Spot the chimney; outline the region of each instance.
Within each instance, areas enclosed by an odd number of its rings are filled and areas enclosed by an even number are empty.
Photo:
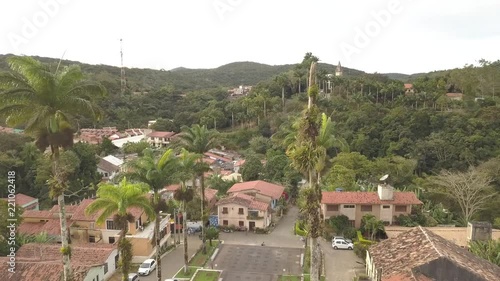
[[[492,227],[491,223],[487,222],[468,222],[467,231],[467,238],[468,242],[475,241],[487,241],[492,239]]]
[[[380,200],[393,200],[393,187],[390,185],[386,183],[379,183],[377,191],[378,191],[378,195]]]

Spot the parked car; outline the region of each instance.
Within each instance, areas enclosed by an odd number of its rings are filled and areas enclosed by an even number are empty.
[[[352,243],[352,240],[350,239],[348,239],[342,236],[334,236],[332,239],[332,243],[336,240],[342,240],[348,243]]]
[[[354,246],[353,243],[347,242],[345,240],[337,239],[332,242],[332,245],[333,249],[337,250],[338,249],[345,249],[352,250]]]
[[[129,273],[128,277],[128,281],[139,281],[139,276],[135,273]]]
[[[141,265],[138,270],[138,274],[141,275],[148,275],[153,271],[156,269],[156,261],[153,259],[146,259]]]

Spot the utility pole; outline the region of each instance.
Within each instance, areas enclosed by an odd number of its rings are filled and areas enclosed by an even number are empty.
[[[121,95],[123,95],[126,89],[125,68],[124,70],[123,59],[123,42],[121,38],[120,41],[120,46],[121,64]]]

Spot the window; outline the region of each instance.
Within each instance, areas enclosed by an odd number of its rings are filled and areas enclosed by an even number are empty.
[[[108,271],[108,265],[107,261],[104,265],[104,273],[105,275]]]
[[[348,223],[350,227],[355,227],[355,220],[349,220]]]
[[[407,206],[396,206],[395,209],[396,212],[406,212],[407,210]]]
[[[242,227],[244,226],[244,221],[239,221],[239,226]]]
[[[383,209],[390,209],[390,205],[383,205]]]
[[[222,214],[228,214],[228,208],[227,207],[223,207]]]
[[[90,234],[89,238],[89,242],[91,243],[95,243],[95,236],[91,236]]]
[[[99,281],[99,275],[96,276],[96,281]]]
[[[90,229],[94,229],[95,227],[95,223],[94,222],[90,222],[89,227]]]
[[[239,208],[238,213],[238,214],[243,215],[244,213],[244,209],[243,208]]]
[[[327,211],[339,211],[339,205],[327,205]]]
[[[108,237],[108,240],[109,244],[114,244],[115,242],[115,237]]]
[[[371,212],[372,210],[372,205],[362,205],[361,207],[361,211],[364,212]]]
[[[226,226],[228,225],[228,221],[227,220],[223,220],[223,225]]]
[[[115,230],[119,230],[119,228],[115,225],[114,221],[110,220],[109,220],[107,221],[106,222],[106,229]]]
[[[343,205],[343,208],[355,208],[355,205]]]

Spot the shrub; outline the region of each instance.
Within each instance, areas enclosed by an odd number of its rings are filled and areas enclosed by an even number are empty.
[[[355,255],[364,260],[366,259],[366,251],[368,250],[369,246],[369,244],[365,244],[360,242],[354,242],[354,250],[353,248]]]
[[[295,234],[303,237],[307,236],[307,233],[305,229],[304,223],[301,221],[297,221],[295,224]]]
[[[344,230],[343,235],[345,238],[352,239],[356,238],[357,235],[356,230],[356,229],[352,227],[349,227]]]
[[[368,246],[374,243],[373,241],[369,240],[366,239],[362,236],[361,231],[356,231],[357,235],[358,243],[365,245],[369,245]]]
[[[259,234],[267,234],[268,232],[269,231],[265,228],[260,228],[256,227],[254,231],[254,233]]]

